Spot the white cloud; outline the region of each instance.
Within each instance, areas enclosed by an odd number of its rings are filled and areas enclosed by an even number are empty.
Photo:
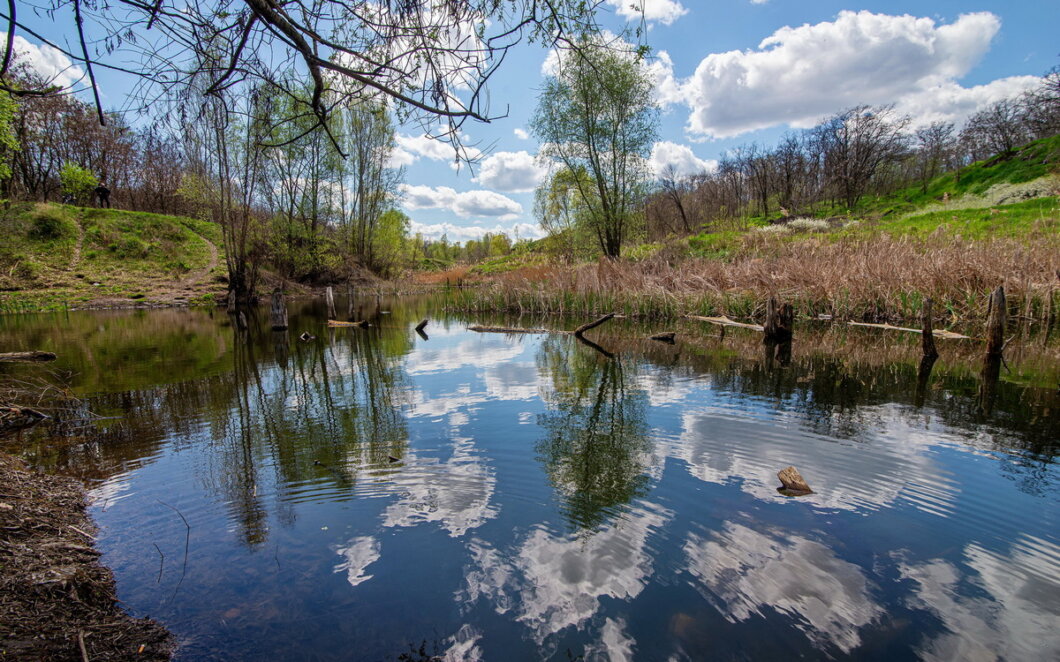
[[[661,141],[654,144],[650,159],[650,165],[657,178],[665,173],[668,166],[672,166],[678,176],[686,176],[700,174],[714,171],[718,165],[717,160],[704,160],[697,157],[688,146],[666,141]]]
[[[402,186],[404,207],[412,210],[425,209],[446,209],[464,218],[487,216],[498,217],[502,220],[513,220],[523,213],[523,208],[519,203],[503,195],[492,191],[480,190],[458,192],[449,187],[443,186],[434,187],[422,185],[406,185]]]
[[[756,50],[713,53],[701,61],[692,77],[681,86],[682,96],[691,109],[688,129],[691,133],[720,138],[781,124],[802,127],[810,126],[823,117],[853,105],[893,103],[911,105],[941,90],[949,90],[957,109],[973,107],[976,99],[990,96],[999,89],[981,90],[960,88],[954,81],[967,73],[982,58],[1000,27],[999,17],[987,12],[963,14],[951,25],[939,25],[931,18],[844,11],[832,22],[781,28],[761,42]],[[951,116],[963,114],[962,110],[935,108],[936,113]]]
[[[829,547],[787,531],[761,532],[739,523],[728,522],[709,539],[691,533],[685,545],[689,572],[697,579],[695,586],[709,599],[716,602],[723,616],[732,623],[763,616],[770,609],[796,618],[795,625],[820,646],[831,644],[848,654],[860,644],[860,630],[878,618],[883,610],[872,600],[867,580],[858,566],[838,558]]]
[[[417,160],[416,155],[400,147],[395,147],[391,152],[387,161],[387,167],[394,168],[405,167],[411,165]]]
[[[338,573],[343,571],[347,572],[347,579],[351,586],[356,586],[372,578],[374,576],[365,574],[365,569],[380,558],[380,543],[372,537],[364,536],[351,539],[346,546],[336,550],[337,554],[344,557],[345,561],[334,566],[334,572]]]
[[[914,127],[924,126],[937,121],[953,122],[959,125],[976,111],[1003,99],[1013,97],[1040,85],[1041,79],[1035,76],[1014,76],[995,80],[983,85],[966,88],[951,80],[945,81],[901,98],[896,105],[896,110],[901,114],[910,115]]]
[[[492,234],[503,233],[513,238],[517,237],[521,239],[538,239],[546,236],[538,225],[527,223],[518,223],[488,227],[478,225],[472,226],[460,226],[450,223],[425,224],[412,221],[410,225],[410,232],[414,234],[418,233],[427,238],[439,239],[444,235],[451,241],[462,242],[472,239],[479,239],[484,235],[488,233]]]
[[[421,158],[438,161],[448,161],[456,167],[458,163],[458,154],[452,143],[424,134],[417,136],[406,134],[396,134],[395,139],[397,146],[390,158],[390,163],[397,165],[410,165]],[[482,156],[482,151],[468,144],[469,138],[465,133],[459,136],[462,145],[459,157],[464,158],[476,159]]]
[[[534,156],[525,151],[507,152],[502,151],[491,155],[483,160],[480,165],[479,175],[472,180],[488,188],[506,192],[530,192],[543,180],[547,173],[547,169],[539,164]]]
[[[521,140],[528,140],[530,136],[529,136],[528,132],[521,128],[516,128],[512,131],[516,137]]]
[[[617,14],[623,17],[628,21],[639,21],[642,17],[649,22],[656,21],[668,26],[689,11],[676,0],[607,0],[607,4],[615,7]]]
[[[36,45],[16,34],[14,38],[14,51],[16,55],[17,61],[25,63],[32,69],[47,80],[56,85],[67,88],[81,81],[85,76],[84,72],[78,67],[63,53],[51,46],[44,44]],[[0,32],[0,41],[6,44],[7,32]]]

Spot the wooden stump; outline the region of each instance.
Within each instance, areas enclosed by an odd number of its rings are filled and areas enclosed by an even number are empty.
[[[933,301],[928,297],[924,302],[922,312],[922,349],[924,358],[938,358],[938,353],[934,341],[934,335],[932,327]]]
[[[273,330],[284,330],[288,328],[288,316],[283,291],[277,287],[272,294],[271,309],[270,313],[271,325]]]
[[[792,306],[786,303],[779,306],[775,297],[770,297],[766,305],[766,319],[763,325],[764,341],[772,343],[781,343],[792,339],[793,327],[794,314]]]
[[[329,319],[334,319],[337,318],[333,287],[327,286],[325,292],[325,296],[327,308],[327,314]]]
[[[807,482],[803,478],[799,472],[792,465],[779,471],[777,475],[783,486],[777,489],[790,496],[799,496],[813,493]]]
[[[1007,319],[1006,297],[1003,286],[998,286],[990,296],[986,332],[986,356],[991,357],[1000,357],[1004,348],[1004,335]]]

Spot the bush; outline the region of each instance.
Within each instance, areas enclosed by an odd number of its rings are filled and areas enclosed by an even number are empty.
[[[81,167],[71,162],[66,162],[60,171],[60,187],[63,194],[69,196],[78,204],[84,206],[90,202],[98,183],[98,179],[89,169]]]
[[[150,251],[151,245],[135,237],[128,237],[120,242],[109,246],[110,250],[119,256],[125,258],[146,258]]]
[[[41,213],[34,218],[28,236],[32,239],[44,241],[58,239],[62,237],[65,233],[65,229],[63,219],[55,215],[47,213]]]
[[[20,261],[17,266],[16,272],[19,277],[26,280],[34,280],[39,276],[41,269],[41,265],[33,259],[26,258]]]

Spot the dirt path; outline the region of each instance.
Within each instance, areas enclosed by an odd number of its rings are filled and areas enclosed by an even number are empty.
[[[216,245],[204,236],[190,228],[187,228],[206,243],[210,253],[210,257],[208,265],[201,269],[191,271],[187,276],[174,285],[174,289],[194,290],[194,286],[205,280],[218,264],[219,258],[219,251]]]
[[[70,266],[68,270],[72,271],[76,269],[80,263],[82,255],[82,251],[85,234],[80,213],[75,220],[79,234],[74,248]]]

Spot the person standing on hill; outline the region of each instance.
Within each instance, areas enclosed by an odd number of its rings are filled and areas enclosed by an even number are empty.
[[[98,199],[98,206],[102,208],[103,207],[110,208],[110,200],[109,202],[110,191],[103,182],[100,182],[98,186],[96,187],[95,192]]]

